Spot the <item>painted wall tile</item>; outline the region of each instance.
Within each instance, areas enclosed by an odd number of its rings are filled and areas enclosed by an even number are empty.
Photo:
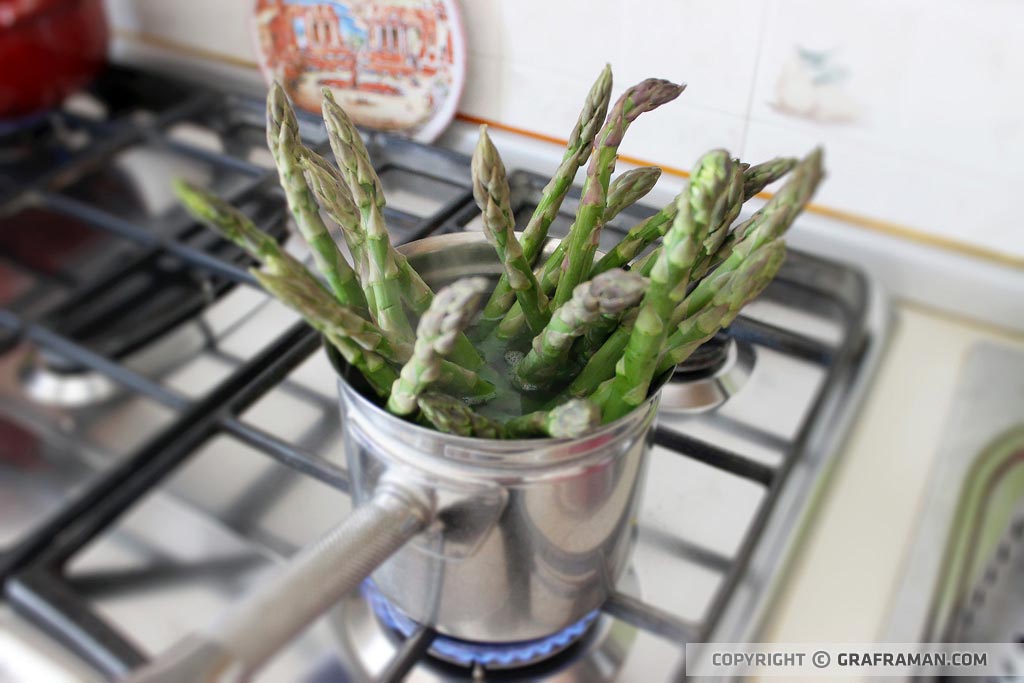
[[[502,37],[503,33],[499,8],[502,0],[460,0],[460,5],[467,36],[467,48],[471,55],[483,55],[498,57],[502,55],[504,47]]]
[[[663,0],[659,2],[628,2],[628,11],[623,13],[619,42],[627,48],[620,51],[613,64],[619,84],[624,86],[650,76],[657,76],[688,83],[687,102],[739,115],[746,114],[753,86],[764,3],[739,0]]]
[[[941,166],[926,166],[915,160],[893,152],[884,146],[846,140],[833,140],[826,143],[826,178],[814,200],[820,204],[893,222],[941,236],[969,242],[1001,252],[1024,256],[1024,235],[1010,219],[1017,212],[1014,186],[1009,178],[994,181]],[[781,154],[804,153],[823,141],[811,127],[802,129],[770,123],[752,122],[748,131],[744,157],[754,163]]]
[[[252,7],[252,0],[219,0],[212,2],[205,0],[178,0],[171,2],[160,0],[106,0],[114,26],[157,36],[186,45],[203,48],[247,60],[255,60],[255,47],[251,32],[250,14]]]
[[[572,2],[545,0],[508,0],[499,3],[504,58],[513,64],[542,68],[567,75],[593,79],[606,62],[617,63],[630,38],[622,32],[622,17],[633,3],[624,3],[613,0],[588,0],[584,2]]]
[[[687,104],[685,91],[679,99],[656,110],[642,115],[630,128],[620,149],[623,154],[637,157],[657,163],[687,170],[692,167],[700,155],[714,148],[724,148],[736,153],[741,147],[745,125],[744,118]]]
[[[775,0],[769,5],[765,20],[765,30],[751,112],[754,120],[800,125],[810,123],[829,127],[832,136],[856,139],[870,139],[889,129],[906,85],[903,73],[892,65],[905,63],[911,51],[904,37],[912,32],[924,5],[917,0],[834,0],[827,2],[812,0]]]
[[[578,117],[584,98],[601,70],[588,77],[574,76],[552,70],[512,61],[504,61],[502,67],[502,78],[507,87],[500,114],[496,119],[529,130],[564,139],[568,137]]]
[[[503,96],[503,62],[497,57],[470,53],[466,79],[458,110],[462,113],[489,119],[497,119],[501,116]]]

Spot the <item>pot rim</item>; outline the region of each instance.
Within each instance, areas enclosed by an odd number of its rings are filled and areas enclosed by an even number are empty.
[[[645,401],[627,414],[608,424],[603,424],[579,437],[540,437],[521,439],[493,439],[449,434],[416,424],[400,416],[392,414],[351,383],[346,373],[350,366],[328,340],[323,339],[323,344],[329,360],[339,380],[344,382],[362,406],[375,414],[397,422],[405,429],[410,429],[426,438],[443,438],[453,446],[478,451],[484,443],[488,449],[493,449],[495,444],[507,445],[509,450],[533,448],[537,449],[562,447],[576,443],[582,443],[620,432],[628,422],[637,419],[637,414],[650,412],[653,404],[658,402],[663,387],[672,375],[672,370],[655,379]],[[421,254],[426,254],[440,250],[456,249],[460,246],[487,243],[483,233],[461,232],[426,237],[397,247],[402,254],[411,259]],[[550,238],[545,241],[545,247],[557,244],[558,240]]]
[[[510,450],[535,448],[540,449],[585,442],[619,432],[631,421],[636,420],[638,413],[651,411],[652,404],[659,400],[662,387],[667,378],[658,379],[656,390],[640,405],[634,410],[610,423],[600,425],[596,428],[578,437],[540,437],[513,439],[495,439],[480,437],[470,437],[446,433],[420,425],[388,411],[351,382],[345,374],[351,367],[325,337],[323,343],[325,351],[339,381],[344,382],[361,407],[383,418],[397,422],[403,429],[407,429],[431,439],[443,438],[449,444],[456,447],[463,447],[469,450],[479,450],[481,444],[489,444],[492,449],[494,444],[500,444]]]

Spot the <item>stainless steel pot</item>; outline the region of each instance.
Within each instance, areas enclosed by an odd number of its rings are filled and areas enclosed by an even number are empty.
[[[331,353],[338,375],[348,464],[357,508],[350,518],[290,560],[277,575],[205,631],[190,637],[131,681],[243,681],[284,644],[371,573],[379,590],[406,615],[447,635],[477,641],[506,642],[542,638],[578,621],[605,600],[626,567],[632,546],[635,517],[658,400],[657,393],[636,411],[579,439],[488,440],[445,435],[391,415],[360,391],[343,360]],[[427,238],[402,248],[412,264],[434,288],[468,275],[498,275],[501,266],[481,234],[463,234]]]

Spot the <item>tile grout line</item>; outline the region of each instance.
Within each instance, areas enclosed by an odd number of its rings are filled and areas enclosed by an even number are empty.
[[[768,7],[762,5],[760,9],[761,13],[753,73],[744,119],[744,123],[739,152],[741,158],[746,156],[746,146],[752,118],[753,107],[757,89],[758,79],[760,71],[765,38],[767,32],[768,16],[769,9],[775,7],[775,2],[771,2]]]

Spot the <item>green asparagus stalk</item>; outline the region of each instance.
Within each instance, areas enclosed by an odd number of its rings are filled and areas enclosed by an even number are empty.
[[[438,431],[461,436],[497,439],[503,437],[504,433],[503,425],[497,420],[481,415],[457,398],[440,392],[428,391],[419,396],[417,404],[422,414]]]
[[[675,199],[672,202],[628,231],[627,235],[596,263],[591,271],[592,277],[604,271],[625,266],[652,243],[659,238],[663,236],[670,226],[677,212]]]
[[[205,224],[223,237],[236,244],[258,261],[270,264],[276,261],[282,262],[287,256],[280,246],[272,237],[255,226],[245,214],[211,192],[182,179],[176,179],[173,183],[173,190],[185,209],[193,218]]]
[[[561,164],[542,191],[540,200],[529,222],[523,231],[521,241],[523,253],[527,261],[532,264],[536,258],[578,170],[590,155],[596,133],[605,118],[610,98],[612,80],[610,67],[606,66],[588,93],[583,109],[570,136]],[[509,284],[507,276],[502,275],[481,315],[480,328],[484,334],[492,330],[515,302],[515,293]]]
[[[759,295],[775,276],[785,259],[785,247],[782,239],[776,239],[751,254],[738,269],[710,279],[710,284],[714,292],[710,302],[696,313],[684,319],[668,337],[655,375],[664,372],[684,361],[694,350],[732,322],[744,306]]]
[[[575,339],[585,334],[589,328],[599,321],[602,314],[615,315],[636,304],[642,298],[645,285],[643,278],[631,273],[617,269],[605,272],[577,287],[571,299],[555,311],[545,329],[534,338],[531,349],[515,369],[517,380],[524,386],[534,386],[549,382],[565,365],[569,351]]]
[[[387,333],[405,339],[412,339],[412,330],[403,308],[400,284],[400,268],[388,234],[383,216],[384,197],[379,179],[371,164],[368,153],[356,128],[340,106],[336,104],[329,89],[325,89],[322,106],[330,143],[340,170],[358,207],[365,236],[366,270],[363,283],[371,293],[374,308],[371,312],[376,322]]]
[[[355,126],[336,102],[330,89],[323,88],[323,111],[331,146],[342,173],[348,183],[350,191],[360,209],[366,235],[368,262],[381,261],[384,270],[378,269],[378,274],[385,276],[383,281],[378,281],[388,298],[383,302],[377,301],[376,293],[372,297],[377,308],[394,306],[394,281],[397,273],[397,283],[401,297],[417,315],[424,314],[432,302],[433,292],[414,269],[408,264],[407,259],[390,245],[383,217],[384,198],[379,179],[371,164],[367,150]],[[465,335],[460,335],[451,356],[452,361],[470,370],[479,369],[483,364],[482,358]],[[363,284],[372,285],[371,278]]]
[[[618,148],[629,125],[641,114],[675,99],[686,88],[661,79],[648,79],[626,91],[616,103],[599,135],[589,166],[575,223],[570,233],[563,272],[559,278],[553,301],[556,308],[569,300],[575,287],[589,275],[598,244],[611,176],[614,169]]]
[[[743,192],[744,175],[736,165],[732,166],[725,191],[721,195],[713,210],[708,233],[702,244],[701,262],[712,258],[727,236],[734,221],[740,213],[744,200]]]
[[[512,439],[545,436],[556,438],[573,438],[583,435],[600,424],[601,412],[597,405],[588,400],[571,399],[547,411],[536,411],[507,421],[503,426],[503,436]]]
[[[458,336],[477,312],[489,284],[484,277],[462,279],[440,290],[418,324],[416,341],[411,358],[402,368],[399,378],[393,384],[387,407],[393,414],[404,415],[410,414],[416,410],[417,398],[425,389],[439,378],[441,373],[441,361],[452,349]]]
[[[621,313],[615,314],[603,314],[597,322],[589,328],[579,340],[573,345],[572,356],[577,368],[582,367],[599,351],[616,331],[623,327],[628,340],[628,333],[632,328],[640,309],[634,306]]]
[[[250,270],[268,293],[272,294],[300,314],[310,325],[323,334],[341,353],[348,363],[359,370],[380,396],[385,397],[398,376],[388,361],[394,362],[409,353],[407,348],[396,348],[378,328],[348,307],[338,303],[319,284],[311,274],[308,279],[297,277],[295,273],[263,272],[256,269]]]
[[[602,224],[607,224],[624,209],[634,204],[650,192],[659,180],[662,173],[661,169],[657,167],[640,167],[642,168],[631,169],[623,173],[610,183]]]
[[[504,166],[497,151],[488,135],[486,126],[481,126],[480,137],[472,158],[473,193],[477,203],[483,213],[484,232],[488,240],[494,247],[503,264],[506,277],[523,311],[530,329],[535,333],[541,332],[548,320],[547,298],[542,291],[515,235],[515,226],[510,204],[510,192]]]
[[[707,237],[703,241],[701,254],[691,272],[691,280],[695,280],[706,271],[721,246],[728,237],[730,227],[741,211],[743,202],[743,175],[739,166],[734,163],[726,189],[713,208]],[[662,252],[660,246],[635,263],[632,269],[647,278]]]
[[[709,303],[717,290],[714,284],[715,278],[733,271],[755,250],[782,235],[810,199],[823,176],[822,152],[819,147],[799,163],[778,193],[747,221],[734,229],[719,248],[714,260],[721,261],[707,278],[703,272],[695,272],[693,276],[703,278],[669,318],[669,328],[674,329],[685,319],[694,315]],[[590,359],[563,394],[576,397],[591,395],[612,373],[611,369],[624,352],[631,332],[629,325],[625,324],[613,332],[602,346]],[[656,250],[635,265],[631,271],[648,276],[660,251]]]
[[[302,235],[310,247],[316,267],[325,277],[331,289],[340,302],[362,310],[366,309],[366,300],[355,273],[339,250],[320,217],[319,208],[299,166],[299,162],[305,151],[299,136],[298,124],[293,110],[280,84],[274,83],[270,90],[267,109],[267,130],[268,140],[289,208]]]
[[[434,391],[427,391],[419,397],[417,403],[423,416],[439,431],[466,437],[519,439],[536,437],[575,438],[591,430],[600,423],[600,409],[590,401],[577,399],[570,400],[547,411],[538,411],[512,419],[505,423],[479,414],[462,401],[452,396]]]
[[[342,231],[346,244],[356,266],[357,274],[361,277],[366,277],[365,235],[362,230],[360,214],[346,183],[339,171],[320,155],[308,150],[300,162],[308,184],[326,212]]]
[[[409,344],[388,339],[381,329],[350,308],[334,301],[308,270],[304,274],[293,269],[284,270],[273,268],[263,272],[253,269],[254,274],[267,291],[298,312],[316,329],[323,332],[330,331],[336,335],[348,338],[365,350],[376,353],[386,360],[399,365],[409,357],[412,350]]]
[[[712,272],[718,275],[735,270],[757,249],[783,234],[813,195],[823,176],[822,150],[818,147],[797,165],[784,185],[766,204],[749,219],[735,229],[738,237],[729,254]],[[712,297],[711,285],[705,277],[687,298],[687,306],[672,317],[671,324],[676,325],[683,319],[690,316],[707,304]]]
[[[792,170],[797,164],[799,160],[795,158],[777,157],[768,161],[750,167],[744,171],[744,199],[749,199],[757,195],[772,183],[780,179]]]
[[[649,386],[654,374],[662,347],[668,333],[667,322],[676,307],[685,296],[691,270],[700,257],[702,244],[716,219],[732,172],[732,160],[724,150],[717,150],[704,155],[694,170],[687,191],[680,197],[678,214],[664,240],[662,253],[651,272],[650,283],[623,354],[616,365],[614,378],[601,386],[593,398],[601,407],[604,420],[612,421],[626,414],[646,400]]]

